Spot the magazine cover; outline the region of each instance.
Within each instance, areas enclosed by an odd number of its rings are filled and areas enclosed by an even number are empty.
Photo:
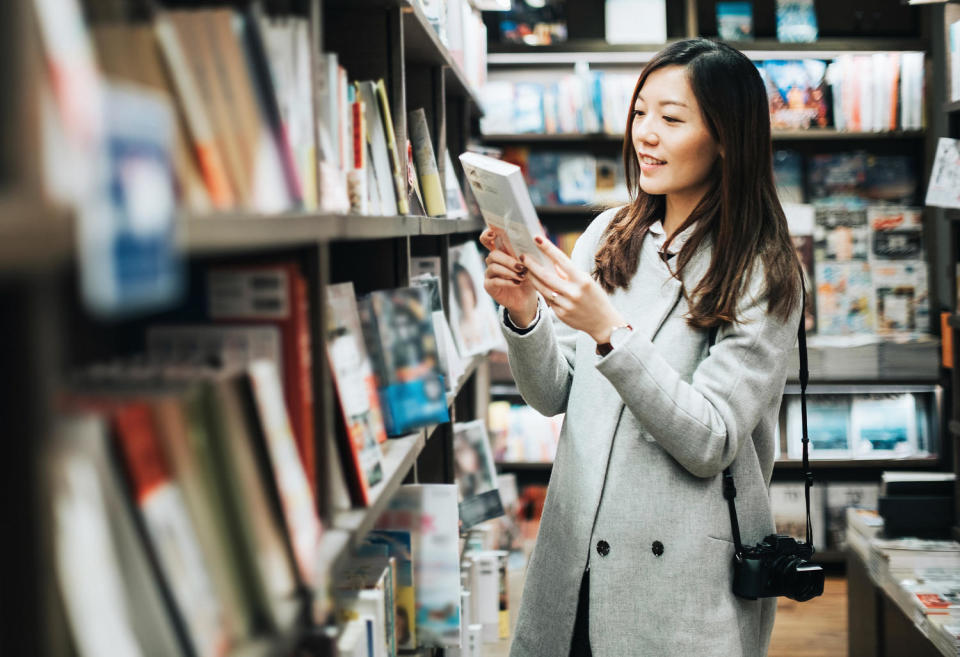
[[[866,211],[861,209],[850,209],[839,206],[818,206],[815,211],[814,234],[814,261],[818,263],[831,262],[867,261],[870,244],[870,234]]]
[[[827,85],[825,81],[826,62],[812,59],[801,60],[767,60],[763,65],[766,72],[768,99],[770,105],[771,129],[800,130],[812,128],[823,128],[829,125],[829,109]]]
[[[558,198],[560,203],[566,205],[585,205],[593,202],[596,195],[597,178],[596,180],[597,162],[593,156],[585,154],[565,155],[558,156],[557,170],[558,188]]]
[[[876,331],[881,334],[888,334],[900,332],[929,332],[929,313],[928,276],[927,266],[924,261],[910,261],[888,262],[877,261],[873,263],[871,275],[874,288],[874,300],[876,316]]]
[[[938,142],[933,168],[931,173],[925,201],[926,205],[948,208],[960,209],[960,140],[941,137]]]
[[[410,281],[412,286],[423,288],[427,291],[435,336],[437,340],[438,354],[441,369],[444,375],[448,391],[454,391],[465,371],[463,363],[458,352],[456,343],[443,309],[442,300],[441,282],[439,277],[432,274],[421,274],[416,276],[412,276]]]
[[[838,395],[815,394],[807,396],[808,436],[810,441],[808,447],[810,459],[839,459],[850,458],[851,412],[850,395]],[[790,395],[788,399],[787,414],[787,437],[788,459],[802,459],[802,429],[801,400],[799,395]]]
[[[804,280],[805,301],[804,305],[805,329],[808,333],[816,332],[816,282],[814,276],[814,244],[812,235],[791,235],[791,239],[802,268]]]
[[[367,505],[369,490],[383,479],[382,455],[379,445],[387,439],[374,373],[366,349],[352,282],[327,286],[326,304],[327,326],[326,340],[327,354],[346,428],[350,452],[342,451],[343,460],[351,467],[345,469],[358,502]]]
[[[774,175],[779,199],[781,203],[804,203],[803,178],[803,159],[799,152],[789,150],[776,150],[773,154]]]
[[[777,0],[776,9],[777,39],[782,42],[803,42],[808,43],[817,41],[818,29],[814,0]]]
[[[479,251],[474,242],[467,242],[459,246],[449,248],[449,305],[452,330],[462,357],[480,354],[500,346],[503,340],[494,303],[483,287],[485,267]]]
[[[753,17],[752,2],[746,1],[717,1],[716,8],[718,33],[721,39],[730,41],[753,40]]]
[[[419,286],[372,292],[359,300],[359,309],[364,338],[377,380],[381,405],[383,409],[387,433],[394,436],[403,434],[416,428],[449,420],[444,381],[427,290]]]
[[[416,640],[419,647],[455,647],[460,645],[461,636],[460,569],[457,486],[452,484],[408,484],[400,487],[391,500],[388,508],[377,521],[376,529],[411,531],[413,548],[413,570],[416,604]]]
[[[460,495],[459,500],[460,517],[463,529],[468,529],[481,522],[503,515],[504,511],[497,485],[497,475],[490,440],[484,420],[480,419],[468,422],[454,424],[454,472]]]
[[[873,292],[870,265],[865,262],[853,262],[839,263],[821,262],[815,264],[817,323],[819,335],[843,335],[873,333],[875,326],[872,302]]]
[[[879,394],[857,395],[853,400],[851,412],[851,431],[854,453],[857,458],[883,458],[907,456],[916,453],[918,442],[918,429],[922,427],[918,421],[915,397],[910,393],[890,394]]]
[[[827,538],[826,547],[837,550],[843,550],[845,546],[846,526],[846,509],[850,507],[876,510],[878,507],[879,485],[875,483],[841,483],[829,482],[826,486],[826,506]]]
[[[396,560],[396,603],[395,626],[397,647],[401,650],[416,650],[416,605],[413,562],[412,536],[410,531],[379,529],[369,532],[365,540],[369,544],[386,546],[389,556]]]
[[[910,204],[916,203],[918,185],[917,176],[914,165],[914,158],[909,156],[881,156],[872,154],[865,156],[866,170],[866,175],[862,191],[863,195],[872,202],[887,203]]]
[[[777,533],[791,536],[799,540],[806,540],[806,511],[805,488],[803,483],[773,482],[769,489],[769,498]],[[821,548],[825,545],[826,533],[824,510],[824,492],[822,487],[815,486],[810,489],[810,511],[813,534],[812,538],[815,548]]]
[[[870,255],[871,260],[924,260],[922,213],[922,209],[897,206],[869,206],[867,210],[867,217],[872,235]]]
[[[841,153],[812,155],[807,158],[808,201],[817,204],[838,204],[858,207],[863,205],[862,188],[866,184],[867,172],[866,155],[860,151]]]

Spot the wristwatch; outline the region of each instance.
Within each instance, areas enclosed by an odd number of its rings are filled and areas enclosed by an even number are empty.
[[[634,328],[629,324],[622,324],[624,325],[614,326],[611,331],[609,342],[602,343],[598,343],[596,347],[595,353],[600,356],[605,356],[627,339]]]

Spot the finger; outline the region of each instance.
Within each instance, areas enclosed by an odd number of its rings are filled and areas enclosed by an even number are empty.
[[[541,295],[549,307],[556,307],[568,310],[572,308],[570,300],[565,297],[556,290],[547,285],[541,280],[531,274],[528,273],[527,279]]]
[[[486,228],[481,234],[479,238],[480,243],[489,250],[495,250],[495,242],[496,234],[494,230],[490,228]]]
[[[523,283],[523,277],[514,270],[499,264],[494,263],[487,266],[487,278],[503,278],[512,280],[518,283]]]
[[[575,289],[573,285],[568,281],[560,277],[555,271],[536,262],[533,258],[529,258],[521,256],[522,262],[527,268],[528,272],[536,277],[551,289],[559,292],[568,296],[574,296]]]
[[[491,264],[496,263],[520,273],[526,271],[526,266],[522,264],[519,260],[510,255],[498,250],[490,252],[485,260],[485,261],[488,266]]]
[[[581,273],[566,254],[548,239],[538,236],[534,240],[541,252],[545,255],[571,279],[575,279]]]
[[[497,292],[504,290],[517,290],[522,283],[507,279],[496,278],[485,279],[484,287],[488,294],[494,297],[496,297]]]

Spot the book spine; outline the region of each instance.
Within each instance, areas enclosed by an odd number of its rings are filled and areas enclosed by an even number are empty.
[[[421,108],[408,113],[408,126],[413,148],[414,159],[422,190],[426,213],[431,216],[445,216],[447,212],[444,196],[444,189],[441,183],[436,159],[426,120],[425,111]]]
[[[379,79],[376,84],[376,92],[380,107],[380,112],[384,127],[396,195],[398,212],[402,215],[409,214],[406,185],[402,174],[401,163],[397,147],[397,141],[384,79]]]

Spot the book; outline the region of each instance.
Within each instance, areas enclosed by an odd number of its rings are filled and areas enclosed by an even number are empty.
[[[376,522],[376,529],[385,529],[409,531],[413,537],[413,561],[416,596],[416,631],[418,647],[455,647],[460,645],[460,573],[458,545],[459,539],[457,506],[458,492],[455,484],[406,484],[401,487],[391,500],[388,508]]]
[[[50,527],[52,577],[59,592],[77,653],[83,657],[113,654],[135,657],[156,651],[165,654],[178,654],[188,649],[180,640],[176,626],[163,596],[158,572],[134,520],[130,499],[123,490],[118,465],[113,456],[105,419],[93,413],[71,414],[56,417],[42,478],[48,488],[52,513]]]
[[[473,355],[480,354],[500,346],[503,340],[493,302],[483,287],[485,266],[475,242],[467,242],[456,247],[451,247],[448,252],[450,325],[457,343],[460,355],[465,358]]]
[[[482,522],[503,515],[504,511],[497,486],[497,477],[490,440],[484,419],[454,423],[454,475],[459,491],[459,504],[460,518],[464,529],[468,529]]]
[[[388,555],[396,561],[396,583],[395,592],[396,606],[395,629],[396,645],[399,650],[410,650],[416,648],[416,600],[411,532],[398,529],[378,529],[370,531],[365,540],[370,544],[386,546]]]
[[[401,435],[413,429],[449,420],[444,379],[440,366],[437,344],[427,291],[416,286],[391,290],[376,291],[363,296],[358,303],[362,332],[377,380],[379,396],[388,435]]]
[[[208,567],[178,484],[172,477],[167,461],[161,449],[153,424],[149,405],[142,402],[130,402],[116,408],[112,415],[112,422],[134,498],[147,534],[154,549],[163,578],[169,587],[192,649],[199,656],[217,656],[226,654],[229,639],[221,606],[208,575]]]
[[[273,362],[259,359],[247,368],[244,388],[249,397],[248,403],[256,410],[257,443],[268,456],[271,488],[276,492],[281,509],[284,524],[301,583],[309,588],[318,586],[315,560],[322,533],[322,525],[317,515],[315,498],[298,453],[296,443],[284,400],[281,379]]]
[[[793,203],[798,204],[804,202],[803,178],[803,158],[797,151],[779,149],[774,151],[773,156],[774,175],[778,196],[781,203]]]
[[[941,137],[938,141],[936,153],[925,200],[926,205],[947,208],[960,208],[960,140]]]
[[[417,216],[426,216],[427,212],[425,208],[423,194],[421,190],[416,163],[414,159],[413,146],[409,139],[406,142],[407,168],[407,183],[409,190],[408,199],[411,209],[411,213]]]
[[[254,325],[246,326],[190,324],[179,325],[161,325],[148,327],[146,338],[148,359],[153,363],[168,365],[183,365],[221,367],[228,369],[243,368],[257,360],[266,360],[272,362],[282,378],[283,362],[280,330],[275,326]]]
[[[457,346],[442,306],[442,295],[440,278],[432,274],[421,274],[411,277],[411,285],[427,289],[434,331],[437,341],[438,356],[448,391],[454,392],[466,370],[458,351]]]
[[[928,279],[927,264],[921,260],[905,261],[877,261],[873,263],[871,275],[874,292],[875,321],[877,334],[892,334],[902,332],[913,332],[924,333],[930,330]]]
[[[767,60],[763,64],[768,82],[767,88],[770,107],[771,125],[772,129],[799,130],[817,127],[821,128],[829,125],[829,109],[825,84],[826,63],[822,60],[810,59],[800,60]]]
[[[769,488],[770,505],[777,533],[791,536],[800,541],[805,541],[807,536],[805,492],[805,483],[772,482]],[[826,533],[824,509],[824,491],[822,487],[815,486],[810,489],[810,514],[813,533],[812,542],[815,547],[823,547],[826,543]]]
[[[924,431],[923,424],[918,422],[916,403],[913,395],[908,393],[895,393],[887,394],[876,393],[868,395],[858,395],[853,398],[851,410],[851,442],[856,458],[881,458],[905,456],[915,453],[918,445],[924,439],[917,433]]]
[[[753,36],[753,11],[752,2],[744,1],[718,1],[716,5],[716,15],[718,34],[721,39],[731,41],[751,40]]]
[[[867,172],[866,154],[859,151],[831,154],[810,155],[807,159],[807,198],[810,203],[829,205],[846,205],[859,208],[863,203],[861,189],[866,182]]]
[[[504,246],[517,256],[521,254],[535,259],[542,264],[548,264],[533,241],[535,237],[544,234],[519,167],[512,164],[479,154],[467,152],[460,155],[466,178],[480,206],[483,217],[487,225],[500,231],[505,241]]]
[[[441,182],[435,154],[426,119],[425,110],[419,108],[408,113],[408,129],[410,134],[417,174],[422,190],[425,209],[429,216],[445,216],[447,211],[444,188]]]
[[[562,155],[558,157],[557,170],[558,189],[557,191],[558,199],[561,204],[581,205],[593,202],[596,196],[597,176],[597,160],[591,155],[585,154],[581,155]]]
[[[275,264],[216,266],[209,269],[206,277],[207,311],[211,320],[242,324],[258,324],[276,327],[280,331],[283,366],[284,396],[302,462],[311,486],[316,486],[317,481],[314,431],[313,388],[307,283],[297,264],[280,262]]]
[[[782,42],[816,42],[818,35],[818,25],[813,0],[776,0],[776,21],[777,39]]]
[[[820,335],[843,335],[873,333],[875,327],[873,301],[874,294],[870,266],[867,262],[819,262],[815,264],[817,328]]]
[[[870,249],[870,227],[865,209],[851,209],[841,206],[818,206],[815,211],[814,238],[814,259],[816,263],[862,261],[867,260]]]
[[[397,195],[394,180],[387,134],[378,96],[377,83],[373,81],[361,81],[356,83],[357,96],[363,104],[364,119],[371,156],[369,162],[375,180],[379,202],[380,214],[388,216],[398,215]]]
[[[409,209],[406,186],[402,172],[402,168],[390,105],[385,83],[382,78],[376,81],[376,97],[380,105],[380,114],[383,121],[392,172],[398,212],[403,215],[409,214]],[[414,141],[416,149],[416,138]]]
[[[365,548],[379,548],[375,546],[360,546],[361,555],[352,557],[345,568],[339,572],[336,584],[336,593],[339,608],[343,611],[350,610],[356,613],[370,613],[374,618],[374,657],[397,657],[395,622],[396,613],[395,598],[395,581],[391,562],[386,554],[387,548],[383,547],[383,556],[369,553]]]
[[[346,442],[338,441],[340,460],[344,465],[353,502],[356,506],[366,506],[369,502],[369,490],[383,479],[382,454],[379,445],[387,439],[386,430],[375,375],[367,352],[352,282],[327,286],[326,294],[327,325],[325,339],[328,357],[339,401],[346,432]]]
[[[809,446],[808,450],[810,459],[846,459],[851,457],[854,444],[851,414],[851,397],[847,395],[816,394],[808,396],[807,405]],[[802,459],[802,448],[801,401],[798,395],[790,395],[786,398],[787,404],[787,452],[790,459]]]
[[[469,213],[462,189],[456,173],[454,167],[449,151],[445,149],[444,152],[445,164],[444,171],[447,217],[453,219],[467,218]]]
[[[871,261],[910,260],[924,260],[922,211],[918,208],[912,208],[893,206],[868,206],[867,217],[872,237],[869,257]]]
[[[605,0],[604,7],[605,41],[610,44],[644,43],[661,44],[667,40],[667,17],[665,0]],[[644,17],[641,22],[636,19],[640,16]]]
[[[875,483],[850,483],[829,481],[826,486],[825,500],[826,508],[827,534],[827,542],[825,547],[836,550],[844,550],[846,543],[847,521],[847,508],[877,509],[879,496],[879,486]]]

